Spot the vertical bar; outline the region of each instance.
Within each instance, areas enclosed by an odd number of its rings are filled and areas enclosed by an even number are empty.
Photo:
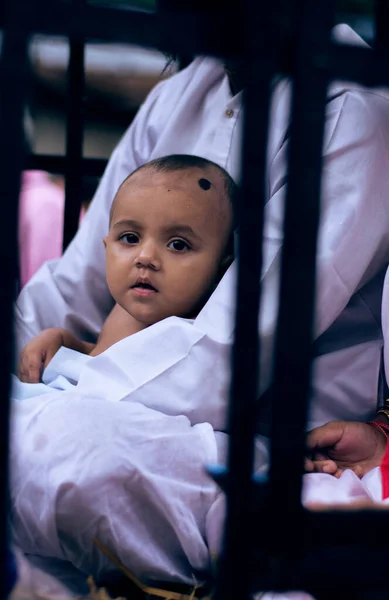
[[[18,270],[17,226],[20,177],[23,163],[24,143],[24,134],[23,123],[28,59],[27,46],[28,0],[21,0],[17,3],[12,0],[3,3],[5,19],[1,61],[0,98],[1,139],[0,162],[2,173],[1,209],[3,226],[0,238],[1,273],[0,300],[0,330],[1,334],[0,355],[0,395],[1,399],[0,438],[0,586],[1,598],[8,595],[7,567],[6,563],[8,536],[8,455],[9,433],[9,404],[10,374],[13,364],[13,304],[17,290]]]
[[[191,64],[191,63],[194,59],[194,56],[189,54],[180,53],[177,58],[178,70],[180,71],[184,69]]]
[[[69,37],[70,51],[68,70],[68,101],[67,124],[66,151],[65,194],[65,207],[63,241],[64,251],[77,232],[80,214],[82,198],[82,168],[83,146],[84,114],[84,95],[85,77],[84,70],[85,40],[81,38],[75,38]],[[72,0],[72,7],[75,12],[74,18],[77,18],[77,10],[85,5],[86,0]]]
[[[375,34],[374,47],[377,49],[389,49],[389,0],[375,0]]]
[[[289,152],[288,186],[286,203],[280,291],[280,301],[277,333],[272,404],[271,455],[269,502],[273,529],[274,550],[292,551],[292,546],[296,550],[302,537],[301,486],[305,440],[305,427],[308,391],[309,387],[314,306],[317,234],[320,214],[321,166],[325,118],[325,105],[329,73],[326,67],[326,58],[331,51],[330,37],[334,16],[334,2],[330,0],[299,0],[303,13],[298,20],[292,112],[291,136]],[[285,511],[285,493],[288,499]],[[283,533],[278,536],[276,530]]]
[[[258,322],[260,287],[260,275],[262,267],[262,236],[267,185],[266,180],[267,145],[271,84],[275,71],[274,49],[276,45],[271,25],[271,19],[274,3],[247,0],[245,9],[247,48],[241,66],[246,69],[244,143],[242,155],[243,176],[242,193],[240,199],[237,298],[235,337],[232,358],[232,375],[230,395],[227,515],[224,550],[220,564],[220,573],[216,593],[217,600],[245,600],[250,597],[251,575],[249,569],[253,548],[251,514],[253,487],[252,481],[253,459],[253,444],[256,426],[255,414],[258,399],[259,365],[259,347]]]

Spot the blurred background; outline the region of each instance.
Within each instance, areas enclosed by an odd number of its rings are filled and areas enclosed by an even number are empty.
[[[121,135],[127,127],[139,106],[151,88],[172,69],[165,69],[168,61],[164,55],[155,51],[129,45],[97,43],[90,42],[86,45],[85,66],[86,78],[84,155],[90,157],[108,157]],[[31,42],[30,55],[33,73],[31,104],[29,108],[30,116],[32,150],[36,153],[51,154],[64,154],[65,147],[66,85],[66,73],[69,55],[69,47],[66,39],[36,35]],[[130,6],[145,10],[153,10],[155,2],[150,0],[103,2],[99,0],[92,0],[90,4]]]
[[[166,68],[168,60],[163,54],[134,46],[97,43],[88,43],[86,53],[86,98],[84,155],[92,157],[108,157],[122,134],[131,121],[138,107],[151,88],[162,78],[170,75],[177,67],[172,63]],[[30,110],[33,128],[32,137],[33,150],[38,153],[63,154],[65,146],[66,72],[69,51],[66,39],[35,36],[31,44],[31,59],[33,67],[33,92]],[[338,21],[348,23],[369,42],[373,34],[372,19],[374,4],[373,0],[340,0],[338,12]],[[155,0],[91,0],[90,4],[130,6],[145,10],[155,10]]]
[[[134,117],[140,105],[152,87],[160,80],[170,76],[183,65],[152,49],[147,49],[128,44],[116,44],[88,41],[86,46],[85,61],[84,131],[83,153],[84,157],[107,159]],[[66,119],[68,106],[67,83],[67,70],[69,55],[69,46],[66,38],[37,35],[31,39],[30,56],[32,70],[30,83],[29,98],[25,121],[27,143],[32,154],[64,156],[66,143]],[[19,234],[19,242],[21,258],[21,287],[44,261],[61,255],[62,249],[62,239],[64,196],[64,179],[62,174],[27,171],[23,174]],[[374,0],[338,0],[337,22],[347,22],[368,42],[372,41],[373,31]],[[156,7],[156,0],[88,0],[90,4],[129,7],[152,12]],[[98,184],[98,177],[84,177],[81,194],[83,206],[82,216],[85,212]]]

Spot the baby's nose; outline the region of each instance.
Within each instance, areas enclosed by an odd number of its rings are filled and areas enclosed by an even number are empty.
[[[139,252],[137,258],[137,265],[140,267],[147,267],[151,268],[158,269],[160,265],[160,261],[156,244],[150,241],[144,243],[139,246]]]

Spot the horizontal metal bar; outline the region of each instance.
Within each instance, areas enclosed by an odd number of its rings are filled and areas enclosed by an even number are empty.
[[[98,39],[103,41],[128,42],[148,47],[155,47],[168,53],[205,54],[220,56],[237,56],[245,52],[247,41],[239,32],[238,23],[234,28],[234,36],[230,34],[225,16],[209,13],[206,19],[200,14],[184,12],[180,13],[159,14],[142,11],[88,5],[78,6],[73,11],[70,4],[54,2],[47,3],[34,3],[34,11],[29,10],[27,25],[30,32],[64,36],[83,36],[88,39]],[[329,79],[344,79],[361,83],[368,86],[389,85],[389,49],[374,50],[364,47],[333,44],[330,53],[315,57],[315,68],[327,70]],[[279,40],[279,50],[280,54],[279,71],[285,74],[291,73],[289,39]],[[282,11],[277,17],[281,28],[284,21]]]
[[[323,56],[315,63],[318,68],[328,70],[329,76],[333,79],[340,79],[348,81],[353,81],[369,87],[389,85],[389,52],[385,50],[372,50],[365,47],[341,45],[333,45],[331,52],[327,58]]]
[[[66,170],[66,157],[58,155],[33,154],[26,157],[24,164],[24,169],[40,170],[44,170],[51,173],[64,174]],[[81,164],[83,176],[101,177],[103,174],[108,162],[106,159],[94,158],[87,158],[83,157]]]
[[[302,548],[302,552],[291,552],[285,555],[270,554],[265,550],[258,551],[251,566],[254,573],[254,591],[282,591],[296,589],[313,590],[318,584],[329,589],[346,588],[354,583],[360,588],[370,589],[382,587],[387,584],[387,566],[389,559],[389,550],[387,537],[383,532],[389,527],[389,511],[384,509],[378,510],[344,510],[302,511],[302,527],[299,533],[299,544]],[[262,538],[275,534],[274,530],[267,531],[256,526],[257,521],[253,513],[252,518],[255,535]],[[357,564],[361,567],[356,574]],[[289,511],[286,503],[285,512]]]
[[[228,23],[223,15],[207,14],[207,20],[200,14],[184,12],[180,13],[159,14],[142,11],[86,5],[77,7],[74,11],[69,3],[53,2],[47,3],[34,3],[34,11],[29,11],[27,26],[30,32],[66,36],[82,36],[88,38],[119,42],[129,42],[149,47],[156,47],[167,52],[191,54],[201,53],[222,56],[242,55],[245,50],[247,42],[236,24],[234,37],[229,34]],[[338,78],[357,81],[366,85],[389,85],[389,49],[372,50],[361,46],[341,46],[334,43],[331,53],[315,58],[315,67],[329,71],[329,78]],[[291,71],[290,62],[290,45],[284,40],[279,42],[281,60],[279,69],[287,74]],[[280,26],[284,23],[281,12],[278,16]]]
[[[107,41],[128,42],[148,47],[154,47],[169,53],[191,55],[197,54],[228,55],[240,54],[245,43],[236,25],[234,36],[230,35],[226,23],[225,15],[210,12],[205,19],[203,14],[190,13],[186,11],[179,13],[158,13],[101,6],[81,5],[74,7],[71,3],[53,2],[34,2],[34,11],[29,11],[27,26],[30,32],[70,37],[82,37]]]

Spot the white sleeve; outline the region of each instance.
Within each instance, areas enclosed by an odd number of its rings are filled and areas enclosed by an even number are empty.
[[[105,277],[105,258],[103,239],[108,230],[109,211],[114,196],[120,184],[135,168],[147,162],[156,140],[155,124],[158,126],[158,115],[154,116],[152,126],[148,120],[158,99],[163,82],[153,90],[113,153],[94,198],[79,231],[61,259],[47,263],[40,269],[22,291],[17,301],[15,313],[17,346],[18,352],[28,340],[46,327],[64,327],[76,334],[97,334],[112,304]]]
[[[350,298],[387,265],[389,257],[389,205],[388,200],[389,178],[388,162],[389,158],[389,99],[375,92],[357,91],[348,92],[334,99],[329,106],[329,114],[323,171],[321,222],[318,251],[318,285],[317,334],[324,332],[344,309]]]
[[[389,99],[373,91],[333,88],[326,110],[326,126],[323,155],[323,172],[321,202],[321,216],[317,260],[317,294],[316,337],[324,332],[339,316],[353,295],[387,264],[389,255],[389,204],[387,200],[389,187]],[[268,325],[276,316],[275,297],[277,293],[278,265],[283,232],[284,201],[287,183],[285,175],[288,143],[284,143],[274,157],[269,171],[270,197],[266,209],[265,252],[265,271],[263,286],[269,286],[269,301],[263,300],[262,309],[268,309],[267,330],[273,330],[274,324]]]

